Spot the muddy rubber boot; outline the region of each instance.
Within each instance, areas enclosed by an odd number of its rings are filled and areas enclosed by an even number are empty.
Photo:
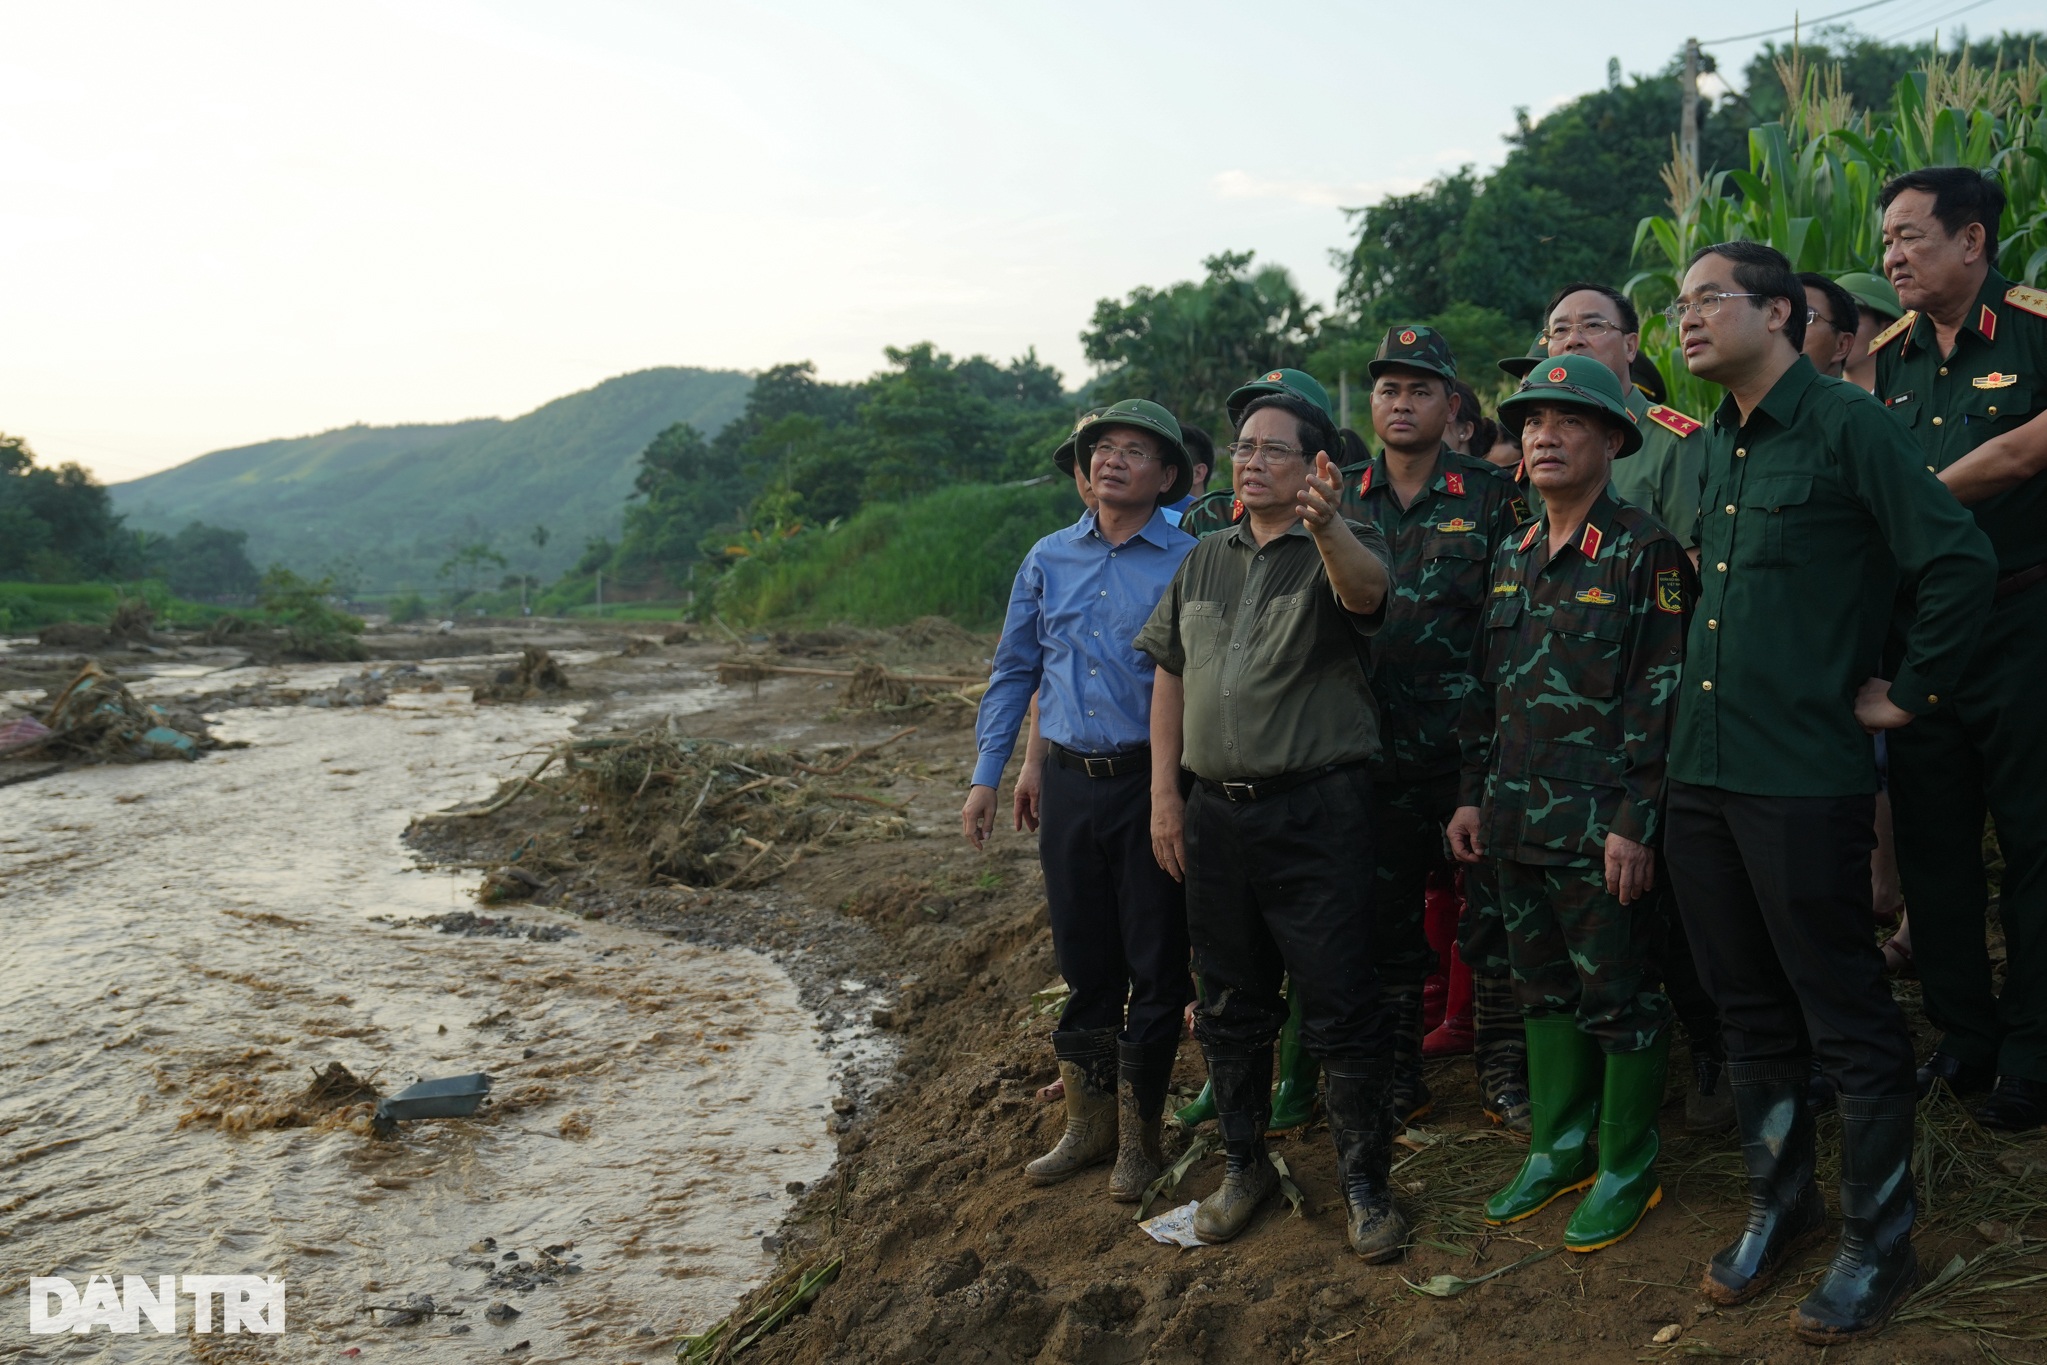
[[[1273,1095],[1268,1132],[1274,1134],[1290,1132],[1306,1126],[1313,1119],[1320,1068],[1317,1060],[1302,1047],[1299,1036],[1302,1018],[1300,998],[1290,981],[1287,996],[1291,1014],[1278,1039],[1279,1081]]]
[[[1527,1135],[1531,1130],[1532,1110],[1529,1093],[1527,1036],[1511,977],[1503,976],[1473,976],[1474,1059],[1482,1111],[1494,1123],[1513,1133]]]
[[[1842,1094],[1838,1102],[1842,1130],[1841,1239],[1824,1279],[1792,1313],[1793,1334],[1812,1344],[1826,1345],[1876,1332],[1920,1280],[1911,1234],[1916,1212],[1915,1190],[1910,1167],[1916,1108],[1915,1095],[1861,1097]]]
[[[1385,1093],[1390,1075],[1390,1064],[1385,1062],[1332,1062],[1325,1067],[1330,1126],[1336,1149],[1339,1177],[1346,1201],[1349,1241],[1354,1251],[1368,1263],[1379,1264],[1400,1258],[1408,1239],[1409,1225],[1392,1200],[1390,1177],[1393,1108]]]
[[[1487,1201],[1482,1215],[1489,1224],[1506,1224],[1529,1217],[1561,1196],[1593,1184],[1598,1168],[1591,1148],[1602,1090],[1605,1061],[1596,1041],[1578,1029],[1575,1015],[1531,1015],[1525,1019],[1532,1114],[1530,1151],[1511,1182]]]
[[[1449,956],[1447,1002],[1440,1024],[1424,1036],[1421,1053],[1427,1059],[1472,1054],[1475,1049],[1475,977],[1453,943]]]
[[[1175,1121],[1185,1128],[1192,1128],[1201,1123],[1213,1120],[1216,1116],[1213,1086],[1212,1082],[1206,1081],[1195,1099],[1175,1112]]]
[[[1160,1136],[1165,1093],[1177,1051],[1178,1035],[1153,1044],[1118,1043],[1119,1078],[1118,1093],[1118,1153],[1109,1183],[1112,1200],[1135,1204],[1164,1167]]]
[[[1803,1098],[1808,1064],[1803,1057],[1726,1065],[1726,1079],[1737,1115],[1750,1194],[1747,1224],[1736,1240],[1714,1255],[1702,1279],[1701,1292],[1720,1306],[1736,1306],[1753,1298],[1766,1289],[1793,1253],[1822,1232],[1827,1221],[1823,1198],[1814,1178],[1815,1146],[1813,1120]]]
[[[1066,1128],[1053,1150],[1025,1166],[1026,1175],[1036,1184],[1054,1184],[1115,1155],[1117,1141],[1117,1074],[1116,1029],[1055,1031],[1053,1043],[1065,1089]]]
[[[1736,1127],[1736,1102],[1725,1074],[1726,1062],[1722,1040],[1717,1028],[1687,1028],[1694,1080],[1685,1100],[1686,1131],[1697,1134],[1724,1132]]]
[[[1667,1027],[1646,1047],[1631,1052],[1606,1054],[1598,1130],[1598,1176],[1567,1224],[1563,1239],[1566,1249],[1582,1253],[1602,1249],[1627,1237],[1663,1198],[1655,1164],[1661,1146],[1656,1117],[1663,1101],[1670,1036]]]
[[[1433,1109],[1433,1097],[1423,1077],[1422,983],[1414,982],[1384,986],[1389,1013],[1393,1021],[1392,1052],[1393,1070],[1388,1093],[1393,1106],[1398,1131],[1428,1115]]]
[[[1218,1124],[1228,1157],[1222,1185],[1199,1204],[1192,1223],[1197,1237],[1208,1244],[1228,1241],[1241,1233],[1265,1201],[1278,1190],[1278,1176],[1267,1155],[1264,1140],[1268,1120],[1272,1062],[1270,1047],[1243,1053],[1220,1053],[1206,1048],[1218,1112]]]

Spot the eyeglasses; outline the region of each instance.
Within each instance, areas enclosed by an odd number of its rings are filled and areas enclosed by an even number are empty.
[[[1143,447],[1135,445],[1117,445],[1101,442],[1091,447],[1091,459],[1098,459],[1104,456],[1119,457],[1132,466],[1137,466],[1150,462],[1159,462],[1163,460],[1163,456]]]
[[[1677,300],[1662,311],[1672,325],[1681,325],[1688,315],[1693,314],[1703,319],[1718,315],[1726,299],[1764,296],[1751,292],[1736,292],[1724,293],[1706,292],[1693,301]]]
[[[1239,441],[1226,445],[1233,464],[1247,464],[1255,458],[1263,458],[1268,462],[1306,455],[1303,447],[1275,441]]]
[[[1620,325],[1604,319],[1594,318],[1580,322],[1560,324],[1550,327],[1541,338],[1545,346],[1554,340],[1566,341],[1581,334],[1587,341],[1596,342],[1610,333],[1617,334],[1623,333],[1625,329]]]

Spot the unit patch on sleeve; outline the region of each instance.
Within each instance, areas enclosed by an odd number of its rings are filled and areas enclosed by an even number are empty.
[[[1675,569],[1659,570],[1656,579],[1658,609],[1669,614],[1683,614],[1684,608],[1681,573]]]

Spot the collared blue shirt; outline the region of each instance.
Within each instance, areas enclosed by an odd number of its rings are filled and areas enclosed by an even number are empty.
[[[1107,755],[1149,743],[1149,714],[1155,664],[1132,643],[1196,542],[1158,510],[1142,529],[1121,545],[1111,546],[1099,533],[1094,513],[1040,540],[1027,554],[1015,580],[989,686],[979,708],[974,785],[998,786],[1034,690],[1039,696],[1039,730],[1048,739],[1082,755]]]

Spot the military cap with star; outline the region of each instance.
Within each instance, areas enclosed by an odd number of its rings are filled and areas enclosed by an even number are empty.
[[[1095,442],[1102,433],[1114,426],[1129,426],[1155,435],[1164,446],[1166,459],[1175,469],[1174,481],[1157,500],[1161,505],[1178,501],[1191,489],[1193,478],[1192,461],[1185,447],[1180,427],[1175,417],[1164,407],[1148,400],[1133,399],[1120,401],[1083,420],[1074,433],[1073,440],[1076,456],[1083,451],[1091,453]]]
[[[1552,403],[1586,407],[1601,413],[1624,437],[1616,458],[1631,455],[1641,448],[1644,437],[1629,413],[1616,375],[1602,362],[1583,354],[1566,354],[1537,365],[1522,382],[1517,391],[1499,404],[1498,415],[1504,425],[1518,431],[1537,404]]]
[[[1901,318],[1905,311],[1892,285],[1882,276],[1867,272],[1850,272],[1836,278],[1836,283],[1861,305],[1882,316],[1886,322]]]
[[[1239,386],[1229,394],[1226,403],[1226,412],[1233,429],[1241,426],[1244,409],[1259,397],[1274,394],[1283,394],[1300,398],[1314,405],[1334,420],[1334,412],[1325,387],[1311,375],[1299,369],[1277,368]]]
[[[1527,353],[1522,356],[1503,358],[1496,361],[1496,368],[1517,379],[1524,377],[1539,363],[1548,358],[1547,346],[1542,336],[1538,335]]]
[[[1095,407],[1087,410],[1079,416],[1069,436],[1055,449],[1052,459],[1061,472],[1070,477],[1075,473],[1075,438],[1083,428],[1101,414],[1103,408]]]
[[[1366,366],[1372,379],[1380,378],[1389,368],[1404,368],[1423,371],[1450,380],[1458,379],[1456,362],[1446,339],[1437,331],[1424,325],[1414,324],[1391,327],[1372,360]]]

